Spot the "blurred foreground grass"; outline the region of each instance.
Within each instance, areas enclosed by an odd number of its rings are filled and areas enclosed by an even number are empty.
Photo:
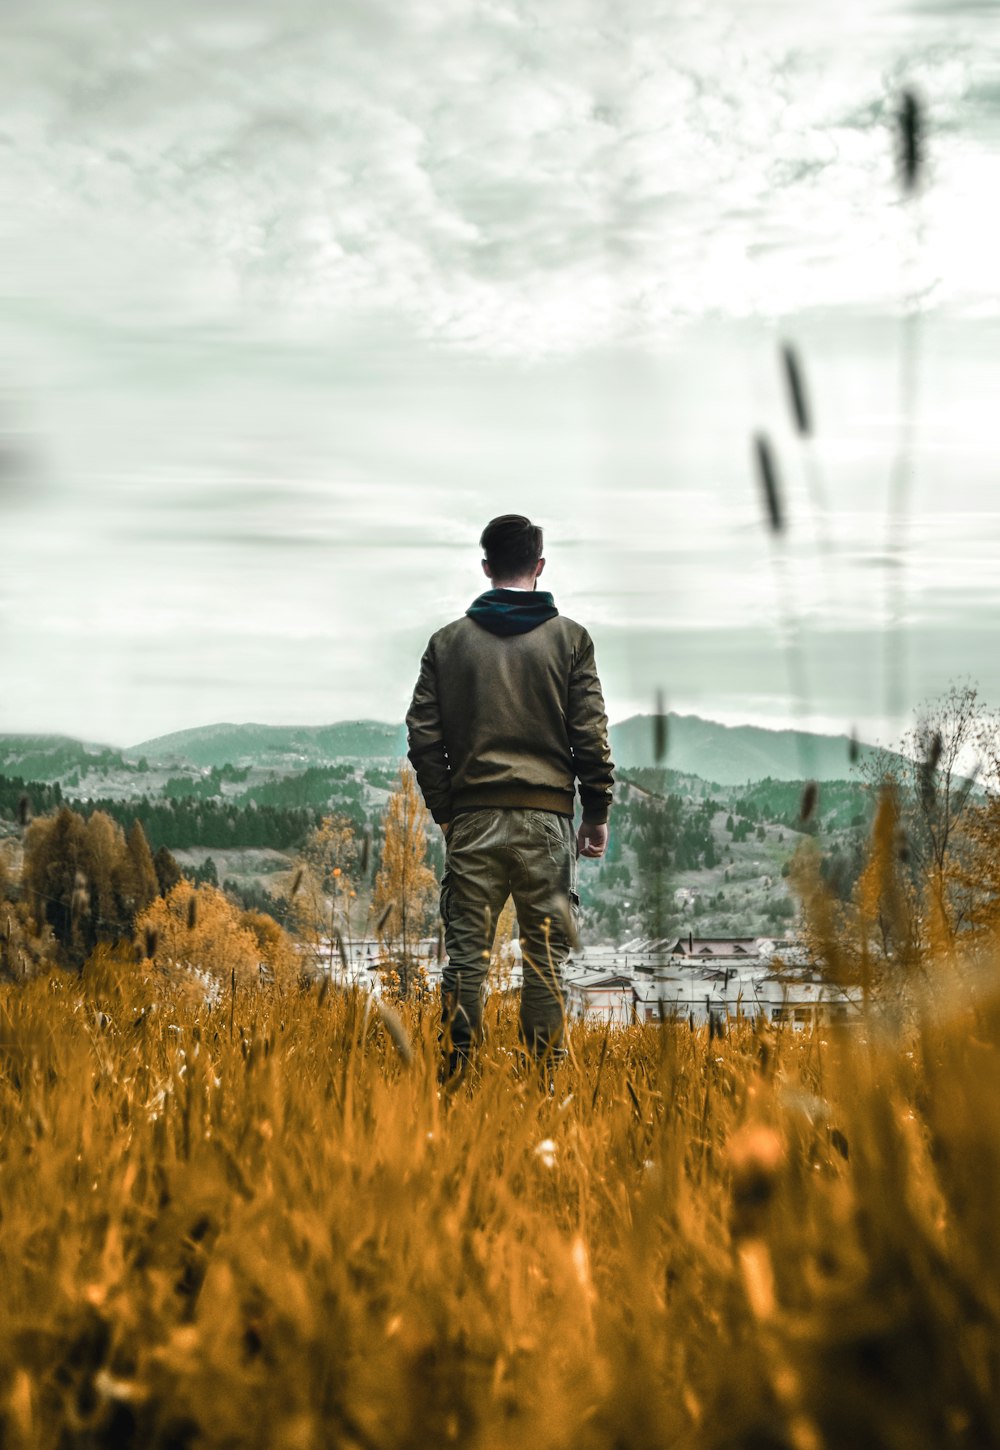
[[[80,979],[60,974],[0,990],[0,1434],[4,1447],[127,1446],[795,1446],[936,1446],[1000,1444],[1000,1280],[994,1239],[1000,1210],[1000,999],[951,977],[908,1032],[825,1029],[813,1036],[738,1025],[723,1039],[671,1027],[572,1028],[573,1060],[559,1069],[554,1098],[518,1069],[514,1015],[495,1003],[480,1077],[449,1097],[437,1087],[434,1007],[402,1009],[415,1057],[408,1068],[363,995],[242,987],[210,1009],[187,988],[101,950]]]

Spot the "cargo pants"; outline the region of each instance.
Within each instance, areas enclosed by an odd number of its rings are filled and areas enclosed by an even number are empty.
[[[548,810],[514,807],[472,809],[455,815],[445,837],[445,867],[440,886],[440,912],[444,925],[447,960],[442,976],[442,1019],[450,1028],[452,1069],[468,1055],[471,1044],[481,1041],[487,975],[498,917],[512,894],[518,922],[523,974],[519,1025],[524,1039],[535,1058],[563,1058],[564,998],[562,968],[576,941],[580,910],[577,874],[578,848],[573,818]]]

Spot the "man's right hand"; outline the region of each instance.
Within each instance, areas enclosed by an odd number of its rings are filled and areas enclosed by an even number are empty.
[[[607,823],[599,824],[582,822],[578,829],[577,838],[580,856],[598,858],[604,855],[608,843],[609,831]]]

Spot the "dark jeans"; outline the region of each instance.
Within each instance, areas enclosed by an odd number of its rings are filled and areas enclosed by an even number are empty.
[[[518,921],[523,973],[520,1009],[520,1030],[534,1057],[563,1057],[564,1003],[562,967],[571,950],[579,919],[576,834],[572,818],[543,809],[507,807],[477,809],[455,815],[447,833],[445,868],[440,887],[440,906],[448,960],[442,974],[442,1015],[450,1025],[453,1059],[466,1056],[472,1044],[481,1040],[486,982],[497,919],[512,894]]]

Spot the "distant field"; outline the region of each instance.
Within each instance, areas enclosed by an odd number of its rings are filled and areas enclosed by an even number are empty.
[[[294,867],[294,861],[290,854],[265,848],[248,848],[236,851],[217,847],[196,847],[185,849],[175,848],[172,853],[182,870],[195,869],[202,866],[210,856],[216,865],[220,881],[227,878],[251,881],[270,889],[274,888],[276,875],[286,874]]]
[[[1000,1444],[1000,1274],[994,1241],[1000,1206],[1000,998],[967,1000],[954,982],[920,1030],[812,1036],[742,1028],[725,1037],[643,1026],[612,1033],[578,1024],[551,1098],[517,1068],[513,1020],[492,1006],[481,1077],[443,1096],[435,1078],[435,1009],[407,1006],[397,1044],[362,996],[241,988],[210,1011],[191,988],[106,959],[79,978],[59,974],[0,990],[0,1433],[3,1446],[517,1447],[932,1447]]]

